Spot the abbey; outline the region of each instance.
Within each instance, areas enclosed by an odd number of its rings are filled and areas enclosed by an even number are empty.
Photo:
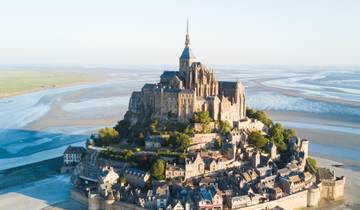
[[[143,113],[153,118],[168,119],[175,119],[179,121],[188,121],[196,111],[208,111],[214,120],[228,121],[231,125],[234,121],[238,121],[245,118],[246,113],[244,87],[240,81],[232,82],[217,80],[214,71],[209,69],[201,63],[197,62],[190,46],[190,38],[187,24],[187,31],[185,43],[185,47],[179,59],[179,71],[164,71],[160,78],[160,82],[156,84],[145,84],[141,91],[133,91],[129,104],[128,116],[138,116]]]

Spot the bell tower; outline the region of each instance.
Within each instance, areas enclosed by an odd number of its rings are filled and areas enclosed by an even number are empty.
[[[190,47],[190,42],[189,27],[189,23],[187,20],[187,30],[185,42],[185,47],[179,59],[179,71],[185,75],[187,70],[195,60],[196,59]]]

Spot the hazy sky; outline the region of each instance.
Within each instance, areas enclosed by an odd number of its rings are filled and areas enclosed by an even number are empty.
[[[196,57],[207,64],[258,64],[313,65],[360,65],[360,0],[262,0],[236,0],[230,1],[222,0],[164,1],[150,0],[137,1],[103,0],[99,1],[87,0],[22,0],[0,0],[0,64],[43,64],[107,65],[130,64],[176,64],[183,48],[186,28],[186,19],[190,18],[190,28],[192,47]]]

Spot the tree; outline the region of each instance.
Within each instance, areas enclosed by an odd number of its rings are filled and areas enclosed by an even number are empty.
[[[254,131],[252,132],[251,132],[248,138],[250,143],[256,146],[257,148],[262,149],[263,149],[265,145],[266,145],[269,140],[262,135],[260,131]]]
[[[190,146],[191,145],[191,141],[190,137],[186,134],[180,134],[179,138],[180,138],[179,150],[182,152],[186,151]]]
[[[284,134],[283,136],[284,131],[283,126],[279,123],[275,123],[269,130],[269,136],[271,141],[275,143],[278,148],[279,151],[282,152],[286,151],[287,150],[287,146],[284,141]]]
[[[169,143],[171,147],[177,150],[182,152],[186,151],[191,144],[191,139],[187,134],[183,133],[174,132],[170,137],[169,142]]]
[[[284,139],[287,143],[291,138],[296,136],[296,131],[293,129],[284,129],[283,133]]]
[[[153,164],[150,170],[150,174],[154,177],[159,180],[163,180],[165,177],[164,172],[165,174],[165,164],[164,160],[160,159],[157,159]]]
[[[184,130],[184,133],[188,134],[186,135],[190,135],[194,134],[195,131],[194,130],[193,126],[189,124],[189,126],[188,124]]]
[[[193,116],[193,121],[196,123],[200,123],[204,125],[209,125],[211,121],[210,113],[207,111],[197,111],[199,112],[195,112]]]
[[[231,126],[227,121],[220,121],[220,130],[223,135],[225,135],[229,133],[230,133],[232,127]]]
[[[128,136],[130,131],[129,130],[129,126],[130,126],[129,122],[125,120],[122,120],[118,122],[114,128],[120,135],[122,137],[126,137]]]
[[[267,112],[261,111],[256,111],[254,115],[254,118],[262,122],[269,127],[273,124],[272,120],[269,118],[268,117],[266,113]]]
[[[249,118],[253,118],[258,120],[260,121],[269,127],[273,124],[272,120],[267,116],[266,112],[253,109],[247,108],[246,113],[246,114]]]
[[[116,141],[119,137],[119,133],[113,128],[106,127],[101,129],[100,129],[98,134],[98,138],[96,142],[97,145],[100,146],[107,145],[115,143],[117,143],[117,141]]]

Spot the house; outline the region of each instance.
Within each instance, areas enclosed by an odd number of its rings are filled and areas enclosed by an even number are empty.
[[[170,196],[170,192],[169,187],[165,182],[161,182],[155,189],[156,202],[157,208],[158,209],[165,209],[169,198]]]
[[[299,175],[295,174],[297,175],[292,175],[285,177],[280,177],[279,180],[280,185],[282,188],[283,192],[287,193],[288,194],[292,194],[300,191],[304,189],[305,188],[305,184],[304,180],[301,179]]]
[[[270,200],[276,200],[282,197],[283,197],[283,192],[281,188],[277,186],[278,187],[270,188],[269,189],[269,196]]]
[[[63,156],[64,165],[74,165],[80,162],[82,158],[82,157],[86,152],[85,148],[84,147],[76,146],[70,146],[72,145],[68,146],[66,150],[64,151]]]
[[[208,187],[202,187],[199,192],[200,194],[200,198],[198,204],[198,209],[221,210],[223,209],[223,199],[220,191],[213,185],[212,185]]]
[[[228,199],[228,205],[229,205],[231,209],[236,209],[248,206],[249,205],[251,205],[251,200],[249,196],[247,195],[243,195],[241,196],[229,196]]]
[[[129,184],[135,187],[145,187],[145,186],[148,182],[150,179],[150,175],[149,173],[138,169],[133,168],[129,168],[125,170],[125,177]]]
[[[175,164],[166,164],[165,171],[165,175],[166,179],[171,179],[179,177],[185,177],[185,171],[183,167],[178,166],[174,163]]]
[[[204,174],[205,170],[205,164],[200,154],[201,153],[197,153],[195,157],[191,158],[186,158],[185,163],[185,179],[197,176]]]
[[[183,205],[180,200],[173,200],[173,202],[167,206],[166,210],[185,210],[184,206]]]

